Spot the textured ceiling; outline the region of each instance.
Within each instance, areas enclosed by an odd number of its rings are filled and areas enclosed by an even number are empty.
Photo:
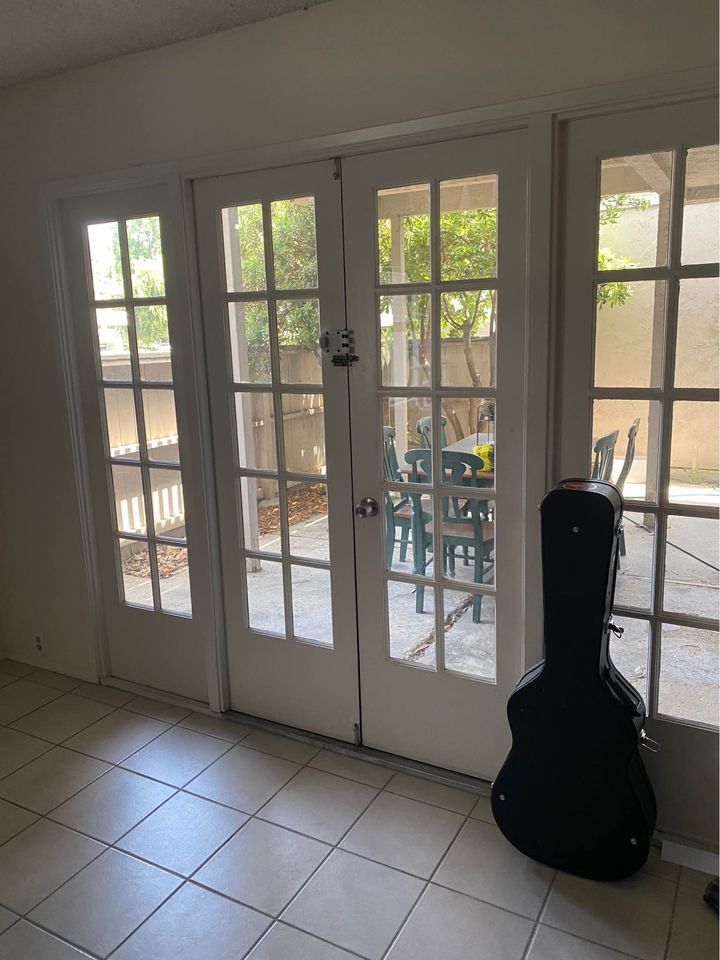
[[[0,87],[195,37],[209,34],[306,8],[328,0],[0,0]]]

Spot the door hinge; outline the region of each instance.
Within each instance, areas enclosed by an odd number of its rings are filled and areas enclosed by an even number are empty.
[[[322,333],[320,339],[320,347],[326,353],[331,355],[331,361],[333,365],[346,367],[350,366],[359,360],[359,356],[353,353],[354,341],[353,331],[346,329],[328,330]]]
[[[333,158],[333,180],[340,180],[342,175],[341,160],[340,156]]]
[[[359,723],[353,723],[354,745],[356,746],[360,746],[362,741],[361,740],[361,732]]]

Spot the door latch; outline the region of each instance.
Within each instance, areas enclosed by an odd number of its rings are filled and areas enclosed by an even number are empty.
[[[320,337],[320,346],[323,351],[331,355],[331,361],[334,366],[349,367],[360,359],[354,352],[354,335],[352,330],[344,329],[338,330],[325,330]]]

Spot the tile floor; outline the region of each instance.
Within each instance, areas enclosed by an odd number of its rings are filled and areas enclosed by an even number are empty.
[[[718,919],[700,900],[707,877],[652,858],[642,873],[622,882],[599,884],[558,873],[526,859],[506,843],[493,823],[487,799],[244,726],[6,661],[0,661],[0,960],[78,960],[83,957],[141,960],[412,960],[716,960]]]

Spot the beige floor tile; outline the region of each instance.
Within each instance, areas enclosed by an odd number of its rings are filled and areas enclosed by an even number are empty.
[[[381,789],[393,776],[393,771],[384,767],[331,751],[323,750],[312,759],[310,766],[325,772],[348,778]]]
[[[202,733],[214,736],[234,742],[238,742],[242,740],[251,732],[252,728],[228,718],[213,717],[197,713],[192,713],[180,722],[180,726]]]
[[[661,858],[660,849],[654,846],[650,848],[650,853],[648,859],[643,867],[643,871],[658,876],[675,881],[678,879],[680,872],[680,867],[676,864]]]
[[[14,683],[19,679],[13,675],[0,672],[0,689],[12,683]]]
[[[41,814],[46,814],[100,776],[109,769],[108,764],[73,752],[62,747],[56,747],[0,781],[0,797]]]
[[[62,696],[62,692],[53,688],[22,679],[0,689],[0,724],[9,724],[17,720],[49,702]]]
[[[303,932],[287,926],[281,923],[276,923],[249,955],[247,960],[353,960],[353,956],[347,952]]]
[[[108,715],[66,742],[67,747],[82,753],[99,758],[111,763],[120,763],[171,727],[166,723],[119,709]]]
[[[337,843],[378,793],[375,789],[362,784],[309,768],[305,768],[259,811],[261,818],[329,843]]]
[[[252,820],[235,836],[195,875],[194,880],[262,911],[277,916],[330,851],[330,847],[320,842],[258,820]]]
[[[496,826],[477,820],[468,820],[457,837],[434,877],[436,883],[523,915],[536,920],[554,874],[552,870],[527,858],[508,843]]]
[[[695,888],[704,891],[707,885],[713,876],[701,871],[686,867],[680,867],[679,885],[681,890]]]
[[[443,856],[463,822],[463,817],[459,814],[383,791],[372,803],[343,840],[341,846],[345,849],[391,866],[428,879]]]
[[[2,907],[0,907],[0,933],[4,932],[7,929],[18,919],[18,916]]]
[[[297,773],[300,768],[297,764],[264,754],[237,745],[188,785],[188,791],[234,807],[250,814],[256,813],[263,804]]]
[[[173,727],[122,763],[123,767],[179,787],[187,783],[228,750],[229,744],[218,739],[177,727]]]
[[[111,849],[107,851],[31,912],[29,919],[84,949],[105,957],[145,920],[181,883],[180,879],[158,868]]]
[[[37,815],[30,812],[22,808],[6,802],[0,799],[0,845],[23,830],[38,819]]]
[[[0,779],[53,748],[51,744],[7,728],[0,728]]]
[[[33,666],[9,659],[0,660],[0,670],[4,673],[12,675],[19,678],[24,677],[31,673],[35,669]]]
[[[573,936],[564,932],[541,925],[539,925],[532,945],[526,960],[627,960],[628,955]]]
[[[470,815],[471,818],[481,820],[488,823],[495,823],[491,808],[490,799],[489,797],[480,796]]]
[[[158,720],[173,724],[188,716],[191,712],[189,709],[139,696],[129,701],[123,708],[129,711],[136,713]]]
[[[263,730],[253,730],[243,741],[243,746],[252,749],[301,764],[305,764],[319,752],[318,748],[306,743],[277,735]]]
[[[424,894],[388,955],[389,960],[463,960],[521,960],[533,928],[533,922],[454,892],[431,885]]]
[[[676,884],[668,880],[641,872],[625,880],[614,882],[596,882],[564,874],[558,874],[541,918],[543,923],[645,960],[662,960],[667,942]]]
[[[28,680],[47,685],[64,692],[68,692],[76,688],[81,685],[82,681],[78,679],[44,669],[38,668],[30,672],[26,677]]]
[[[26,913],[97,856],[105,849],[103,845],[47,820],[40,820],[35,823],[0,847],[0,903],[7,908],[21,914]]]
[[[88,955],[61,941],[52,935],[22,920],[0,937],[0,960],[81,960],[88,957]]]
[[[87,683],[82,683],[74,692],[79,695],[116,707],[121,707],[132,699],[134,695],[118,688],[104,685]]]
[[[186,876],[190,875],[246,822],[247,816],[235,810],[180,791],[116,843],[118,848]]]
[[[53,811],[49,816],[54,820],[87,835],[107,843],[113,843],[174,794],[175,788],[119,768],[113,768]]]
[[[285,921],[339,946],[373,960],[379,960],[390,944],[423,888],[423,881],[340,850],[335,850],[287,909],[283,917]]]
[[[110,713],[114,708],[80,697],[67,694],[43,706],[12,724],[12,729],[50,741],[57,744],[61,743]]]
[[[433,804],[463,815],[468,815],[476,803],[477,797],[473,794],[424,779],[400,773],[396,773],[389,782],[385,789],[391,792],[417,800]]]
[[[718,960],[718,915],[701,899],[704,887],[698,888],[690,887],[679,891],[672,923],[667,960]]]
[[[113,960],[219,960],[240,960],[265,931],[270,923],[269,919],[248,908],[190,884],[186,884],[176,893],[113,954]]]

